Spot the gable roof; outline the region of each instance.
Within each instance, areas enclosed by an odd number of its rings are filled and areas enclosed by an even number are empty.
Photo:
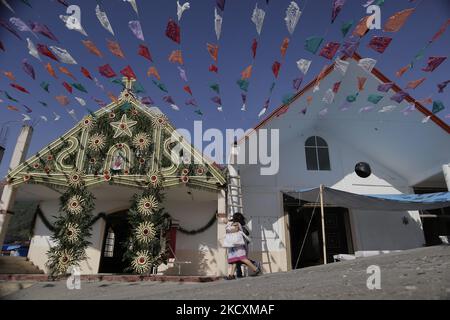
[[[287,108],[312,88],[314,87],[317,82],[322,80],[328,76],[334,69],[335,62],[328,67],[324,70],[293,97],[288,104],[283,104],[276,108],[273,112],[260,122],[249,132],[244,137],[240,139],[240,141],[249,135],[252,131],[257,130],[265,125],[275,117],[279,115],[285,108]],[[426,116],[430,116],[430,120],[433,122],[450,135],[450,126],[448,125],[441,119],[408,94],[405,99],[408,102],[415,105],[416,109]],[[384,83],[388,83],[393,82],[388,78],[380,71],[376,68],[372,69],[371,74]],[[352,58],[357,62],[363,58],[359,54],[355,52]],[[402,90],[395,82],[392,88],[396,93],[402,91]],[[344,56],[341,60],[348,60],[348,56]]]
[[[133,79],[122,78],[126,85],[117,100],[85,117],[73,128],[14,169],[7,176],[8,184],[15,185],[28,182],[66,187],[73,174],[81,174],[86,186],[107,182],[136,187],[147,187],[151,182],[152,176],[163,177],[163,186],[168,187],[184,183],[190,186],[214,190],[227,183],[224,174],[214,163],[204,157],[178,133],[162,112],[156,107],[149,108],[140,103],[133,93]],[[183,158],[191,158],[191,163],[186,164],[182,162],[177,164],[172,161],[172,150],[176,144],[184,151]]]

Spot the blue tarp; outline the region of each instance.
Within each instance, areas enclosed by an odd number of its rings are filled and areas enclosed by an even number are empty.
[[[444,192],[428,194],[375,194],[361,195],[325,187],[323,189],[323,196],[324,204],[343,207],[351,209],[370,210],[393,211],[422,210],[427,210],[450,207],[450,192]],[[314,188],[295,191],[289,191],[284,193],[294,198],[310,202],[318,202],[319,198],[320,188]]]

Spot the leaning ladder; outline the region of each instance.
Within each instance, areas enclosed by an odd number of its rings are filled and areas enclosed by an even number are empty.
[[[229,175],[228,180],[228,190],[227,199],[228,215],[231,216],[235,213],[239,212],[243,214],[243,208],[242,193],[241,180],[239,174],[232,174],[234,175]]]

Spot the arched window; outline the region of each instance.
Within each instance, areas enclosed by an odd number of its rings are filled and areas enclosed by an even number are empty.
[[[307,170],[314,171],[327,171],[331,170],[330,166],[329,153],[328,146],[325,140],[320,137],[316,136],[312,136],[306,140],[305,145],[305,154],[306,158]]]
[[[114,232],[111,227],[110,229],[109,227],[108,233],[106,239],[105,247],[104,252],[104,257],[112,257],[114,256],[114,252],[115,236]]]

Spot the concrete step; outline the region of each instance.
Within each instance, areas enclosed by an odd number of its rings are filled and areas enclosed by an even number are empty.
[[[0,274],[44,274],[44,272],[37,267],[30,261],[26,257],[4,256],[0,256]]]

